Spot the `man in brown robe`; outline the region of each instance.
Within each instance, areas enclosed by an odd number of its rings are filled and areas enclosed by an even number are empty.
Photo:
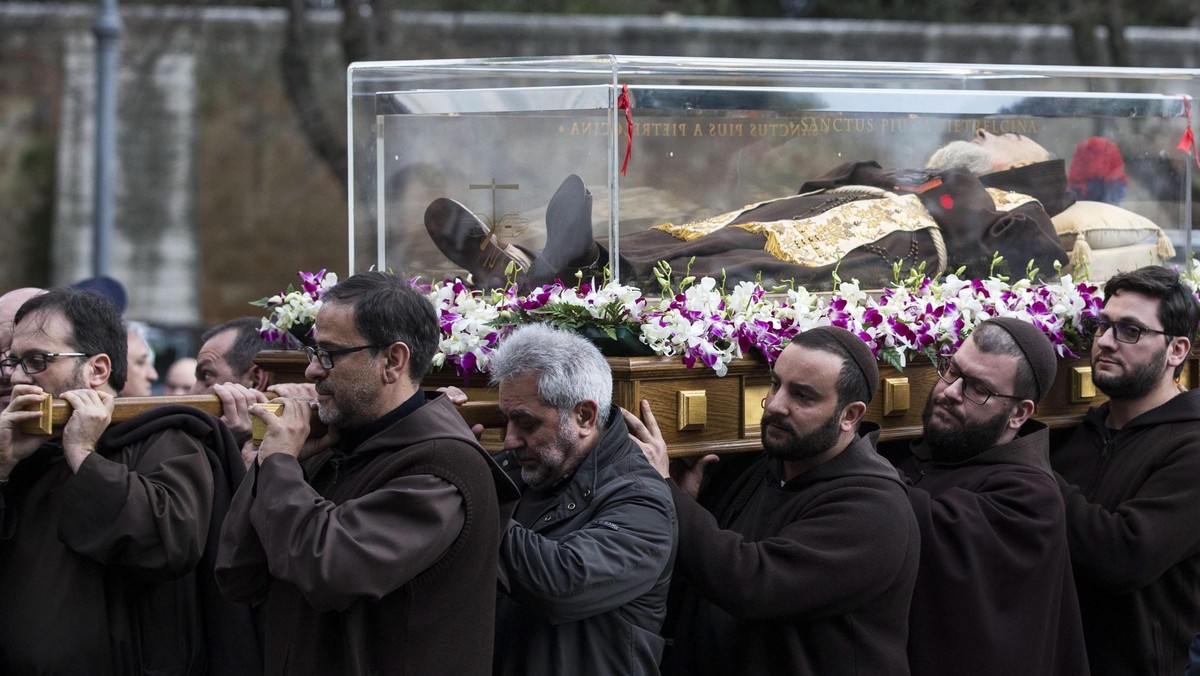
[[[667,450],[647,403],[641,408],[645,424],[628,412],[625,420],[652,464],[669,483],[679,519],[679,543],[672,592],[677,601],[669,611],[667,636],[674,641],[663,661],[663,673],[693,676],[736,674],[818,674],[900,676],[909,674],[905,651],[910,600],[916,575],[920,545],[918,527],[896,470],[875,452],[878,425],[861,422],[880,378],[874,356],[859,337],[843,329],[827,326],[800,333],[775,362],[761,426],[763,452],[731,482],[711,510],[696,500],[705,465],[717,459],[708,455],[691,466],[668,462]]]
[[[141,674],[254,673],[258,666],[252,649],[236,671],[213,668],[211,653],[230,654],[227,644],[219,649],[209,642],[209,631],[223,631],[206,623],[204,555],[209,538],[215,486],[221,465],[211,454],[223,429],[212,416],[150,412],[109,428],[115,394],[125,382],[127,336],[115,307],[97,294],[77,289],[56,289],[26,301],[16,313],[11,349],[0,367],[13,383],[13,398],[0,416],[0,674]],[[52,438],[22,434],[20,424],[41,415],[28,410],[45,392],[67,401],[74,409],[65,427]]]
[[[972,674],[976,675],[1043,674],[1085,676],[1089,673],[1082,624],[1068,549],[1065,508],[1049,464],[1049,429],[1031,418],[1035,406],[1050,389],[1056,374],[1056,354],[1044,332],[1029,323],[1010,316],[983,321],[954,355],[941,358],[939,376],[924,410],[924,439],[891,458],[909,482],[909,499],[921,530],[921,558],[910,616],[909,657],[913,676]]]
[[[267,674],[487,674],[491,671],[498,555],[502,532],[517,498],[516,488],[480,446],[446,395],[428,399],[419,387],[438,342],[438,324],[432,304],[405,281],[391,274],[368,272],[349,277],[328,292],[316,320],[316,347],[310,347],[307,375],[315,383],[317,412],[331,432],[309,441],[311,401],[286,397],[280,418],[256,406],[251,410],[268,428],[254,466],[235,497],[222,533],[217,573],[222,588],[231,598],[262,605],[265,634],[265,665]]]

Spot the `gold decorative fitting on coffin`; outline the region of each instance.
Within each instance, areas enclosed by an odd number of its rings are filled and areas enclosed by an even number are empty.
[[[889,377],[884,379],[883,386],[883,416],[890,416],[906,413],[910,407],[910,385],[908,377]]]
[[[1095,398],[1097,395],[1096,389],[1091,377],[1092,371],[1091,366],[1076,366],[1071,368],[1071,403],[1083,403]]]
[[[707,424],[707,390],[682,390],[677,392],[677,413],[678,431],[696,431],[703,430]]]

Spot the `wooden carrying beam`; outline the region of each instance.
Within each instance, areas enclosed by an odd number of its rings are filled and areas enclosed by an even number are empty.
[[[184,405],[217,416],[222,414],[222,402],[214,395],[184,395],[178,396],[133,397],[117,398],[114,403],[112,422],[117,423],[126,421],[146,411],[166,405]],[[24,422],[21,428],[22,433],[33,435],[51,435],[55,427],[60,428],[65,425],[73,410],[68,402],[52,398],[48,393],[37,407],[43,413],[40,418]],[[468,425],[481,424],[486,428],[495,428],[504,426],[504,420],[495,402],[467,402],[457,408]],[[257,446],[265,434],[265,428],[258,419],[254,417],[252,439]],[[280,415],[283,407],[281,403],[269,402],[261,405],[276,415]],[[313,410],[312,421],[315,432],[322,433],[324,429]],[[268,399],[275,399],[275,394],[267,393]]]

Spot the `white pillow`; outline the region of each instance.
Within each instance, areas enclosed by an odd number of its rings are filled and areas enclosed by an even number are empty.
[[[1076,245],[1078,239],[1082,237],[1091,249],[1107,249],[1134,245],[1154,236],[1165,239],[1163,231],[1151,220],[1121,207],[1102,202],[1090,201],[1078,201],[1073,205],[1051,219],[1065,249],[1069,251]],[[1174,256],[1173,250],[1165,259]]]

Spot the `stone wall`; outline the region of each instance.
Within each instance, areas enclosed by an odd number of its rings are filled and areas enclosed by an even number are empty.
[[[175,326],[206,326],[239,314],[258,314],[246,302],[278,290],[295,279],[295,271],[328,266],[343,274],[347,259],[345,198],[337,181],[307,147],[283,90],[278,68],[284,12],[278,10],[234,9],[125,8],[119,97],[117,229],[112,270],[131,292],[129,316]],[[945,26],[879,22],[405,13],[396,16],[395,59],[600,53],[813,59],[1072,64],[1069,30],[1053,26]],[[0,4],[0,230],[5,261],[0,268],[0,291],[14,286],[68,283],[90,275],[94,51],[91,33],[92,5]],[[340,129],[344,118],[345,71],[338,52],[336,14],[319,12],[314,18],[313,59],[325,110]],[[1200,29],[1130,29],[1128,36],[1139,66],[1200,68]]]

